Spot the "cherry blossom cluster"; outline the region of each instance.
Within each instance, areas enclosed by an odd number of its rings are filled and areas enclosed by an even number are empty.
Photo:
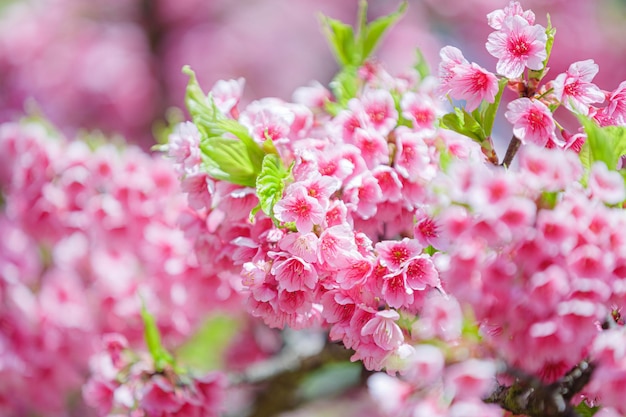
[[[241,92],[241,81],[219,82],[211,91],[215,104],[224,115],[235,116],[259,143],[270,136],[287,165],[293,162],[293,178],[273,210],[274,220],[259,211],[252,220],[248,214],[258,201],[253,189],[235,186],[209,178],[201,169],[200,136],[192,124],[181,125],[171,138],[167,151],[175,159],[191,204],[205,220],[212,239],[221,239],[212,252],[212,257],[233,259],[233,273],[241,272],[249,311],[273,327],[303,328],[323,324],[329,327],[332,338],[355,350],[355,359],[362,359],[369,369],[381,369],[388,358],[410,338],[409,331],[398,326],[400,308],[412,314],[420,310],[428,294],[440,287],[439,276],[430,256],[423,250],[429,245],[427,232],[413,239],[413,214],[425,201],[427,184],[437,175],[440,151],[462,158],[480,159],[480,148],[452,132],[435,129],[435,120],[444,112],[435,97],[430,78],[418,83],[417,77],[394,78],[374,64],[362,69],[363,94],[351,100],[347,109],[333,117],[322,111],[323,100],[331,96],[320,84],[302,88],[295,93],[296,104],[269,98],[255,102],[240,110],[236,108]],[[396,110],[393,94],[399,100],[401,113]],[[395,236],[407,236],[397,242]]]
[[[372,395],[384,398],[386,380],[396,374],[394,401],[382,401],[390,415],[436,415],[499,414],[499,408],[485,403],[495,387],[514,390],[520,374],[529,375],[541,384],[567,384],[580,364],[590,360],[599,370],[585,394],[588,405],[597,400],[622,412],[616,399],[622,387],[621,355],[605,328],[622,325],[616,318],[624,302],[623,275],[624,249],[619,232],[625,220],[622,208],[626,192],[614,155],[599,140],[618,142],[622,131],[601,128],[624,125],[622,87],[605,93],[591,82],[599,67],[591,60],[575,62],[567,72],[542,85],[555,31],[535,23],[534,13],[514,1],[486,18],[494,32],[487,38],[487,51],[497,59],[495,74],[465,59],[459,48],[443,47],[438,81],[418,70],[394,78],[375,62],[365,61],[353,72],[343,42],[332,43],[345,66],[328,91],[317,82],[296,90],[292,104],[272,97],[241,106],[243,80],[219,81],[205,97],[189,69],[188,105],[195,123],[179,125],[166,148],[175,163],[189,202],[202,222],[195,241],[219,239],[211,254],[224,260],[233,287],[240,286],[249,313],[275,328],[324,327],[332,341],[341,341],[368,370],[387,371],[371,380]],[[513,125],[513,138],[501,167],[490,134],[506,86],[519,95],[508,103],[504,117]],[[578,115],[585,128],[570,134],[552,116],[560,105]],[[446,114],[442,95],[461,105]],[[517,169],[508,169],[520,145],[524,144]],[[331,30],[341,31],[340,23],[331,22]]]
[[[47,415],[61,415],[84,381],[89,358],[103,333],[116,332],[125,336],[133,346],[143,342],[143,325],[140,312],[142,298],[154,314],[167,343],[177,343],[192,333],[208,310],[225,306],[229,295],[218,292],[220,282],[210,265],[203,266],[191,252],[192,244],[178,227],[179,220],[188,209],[171,164],[162,158],[152,158],[136,148],[118,148],[114,145],[69,141],[38,124],[5,124],[0,127],[0,189],[3,205],[0,215],[0,298],[0,320],[3,330],[0,334],[0,402],[4,415],[21,415],[38,411]]]
[[[619,231],[626,220],[623,209],[608,206],[623,201],[626,197],[622,178],[617,172],[608,170],[602,162],[592,166],[586,189],[577,182],[584,171],[575,153],[527,148],[521,154],[519,171],[505,171],[456,162],[442,181],[433,187],[441,193],[442,204],[431,206],[439,241],[436,247],[446,251],[439,263],[444,288],[458,298],[461,303],[470,305],[482,327],[485,343],[509,364],[540,377],[547,382],[553,382],[589,355],[594,340],[602,334],[601,324],[611,319],[611,312],[624,306],[623,276],[624,246]],[[555,203],[549,200],[556,192],[559,196]]]
[[[592,82],[600,69],[592,59],[572,63],[566,72],[560,74],[553,80],[541,85],[542,80],[548,71],[547,63],[554,40],[554,30],[535,23],[535,14],[529,10],[524,10],[519,2],[511,1],[507,7],[493,12],[487,16],[489,25],[494,31],[489,36],[485,47],[493,57],[497,58],[496,71],[520,97],[508,102],[505,118],[513,125],[513,134],[522,144],[531,143],[541,146],[580,149],[583,142],[580,132],[572,132],[558,123],[553,114],[560,105],[575,114],[593,118],[602,126],[625,124],[624,112],[626,108],[624,91],[626,84],[622,83],[613,91],[603,91]],[[475,63],[468,62],[458,48],[447,46],[440,51],[442,60],[439,68],[440,90],[454,100],[465,101],[466,112],[474,112],[481,102],[494,103],[498,90],[498,77]]]
[[[91,357],[91,378],[83,387],[83,395],[87,404],[95,408],[99,416],[168,417],[184,417],[191,416],[216,417],[220,415],[226,382],[224,375],[218,372],[212,372],[199,377],[167,367],[163,369],[156,369],[152,360],[130,350],[127,340],[121,334],[105,334],[102,339],[102,349]]]

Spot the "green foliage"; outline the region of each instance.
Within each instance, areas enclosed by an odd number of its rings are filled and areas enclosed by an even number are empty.
[[[405,0],[394,13],[377,19],[368,24],[366,20],[367,10],[367,2],[363,0],[359,4],[358,20],[356,33],[352,26],[335,19],[322,15],[320,17],[321,24],[332,51],[341,67],[340,71],[330,84],[337,103],[327,103],[327,111],[334,115],[344,107],[351,98],[355,97],[359,87],[357,74],[358,68],[363,65],[376,48],[386,31],[402,17],[408,5]]]
[[[245,186],[254,187],[256,182],[256,177],[259,171],[251,161],[244,144],[238,140],[219,137],[211,137],[203,140],[200,144],[205,168],[209,175],[214,178]]]
[[[365,24],[365,13],[367,5],[365,1],[361,1],[361,7],[363,11],[362,26],[359,37],[357,40],[357,46],[360,46],[362,63],[366,60],[375,49],[385,32],[397,22],[404,14],[408,5],[406,1],[403,2],[395,12],[389,15],[381,17],[368,24]]]
[[[178,362],[188,368],[200,371],[206,371],[221,368],[224,353],[233,337],[239,330],[240,324],[238,320],[230,316],[222,315],[214,315],[206,320],[202,326],[186,343],[176,350],[176,357]]]
[[[471,114],[464,109],[458,107],[454,107],[454,112],[444,115],[440,121],[440,127],[457,132],[470,138],[481,145],[484,155],[495,155],[491,135],[496,115],[501,101],[502,95],[508,80],[504,78],[499,80],[499,89],[494,99],[493,103],[482,102],[478,109],[474,110]]]
[[[453,113],[449,113],[443,116],[440,121],[440,127],[447,129],[452,130],[468,137],[479,143],[483,142],[487,137],[486,133],[484,130],[482,123],[464,109],[455,107]]]
[[[260,203],[260,207],[264,213],[273,218],[273,206],[281,199],[284,187],[284,181],[287,177],[289,173],[285,168],[277,155],[273,154],[267,154],[263,161],[261,171],[256,180],[256,192]]]
[[[166,110],[165,120],[158,120],[153,123],[152,129],[152,133],[157,145],[152,146],[152,150],[156,150],[159,151],[163,149],[163,145],[167,145],[170,136],[174,130],[174,127],[185,120],[182,110],[176,107],[171,107]]]
[[[474,111],[475,117],[478,116],[482,123],[485,135],[490,138],[492,131],[497,111],[499,107],[503,93],[508,81],[506,78],[504,78],[499,80],[499,89],[496,95],[493,103],[489,103],[483,102],[478,110]]]
[[[578,416],[583,417],[593,417],[600,408],[599,406],[592,407],[583,401],[574,407],[575,410]]]
[[[165,349],[162,345],[159,331],[154,318],[148,311],[144,304],[142,303],[141,315],[144,323],[144,338],[150,354],[154,362],[155,370],[160,371],[164,369],[168,365],[174,365],[174,359]]]
[[[208,174],[217,179],[245,186],[255,187],[256,178],[260,171],[263,159],[266,153],[253,139],[250,135],[247,128],[236,121],[221,114],[210,95],[205,95],[199,85],[195,73],[186,65],[182,71],[190,77],[186,91],[185,103],[194,123],[200,132],[201,138],[200,148],[203,154],[203,160]]]
[[[587,135],[587,139],[579,156],[584,167],[588,170],[596,161],[603,161],[610,170],[617,170],[617,166],[621,156],[626,154],[626,127],[618,126],[611,126],[601,127],[587,117],[579,116],[579,119],[584,128]]]
[[[430,75],[430,70],[427,62],[421,50],[418,48],[416,51],[416,61],[413,67],[417,72],[422,80]]]

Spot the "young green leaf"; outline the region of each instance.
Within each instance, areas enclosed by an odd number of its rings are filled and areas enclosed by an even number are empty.
[[[364,33],[360,33],[360,38],[358,41],[362,46],[362,62],[364,62],[374,50],[378,44],[385,32],[403,16],[407,8],[408,4],[405,0],[394,13],[377,19],[366,25]]]
[[[426,78],[426,77],[430,75],[430,69],[426,60],[421,50],[418,47],[416,50],[416,60],[413,66],[413,68],[417,71],[419,75],[422,80]]]
[[[574,408],[577,415],[581,417],[592,417],[599,411],[600,407],[596,406],[592,407],[588,405],[583,401],[574,407]]]
[[[587,135],[587,141],[590,153],[589,166],[598,161],[603,161],[610,170],[617,170],[618,163],[622,155],[626,154],[626,127],[618,126],[613,126],[601,127],[587,117],[579,116],[579,119],[584,128]]]
[[[491,136],[492,131],[497,111],[499,107],[503,92],[508,82],[509,79],[503,78],[499,80],[499,88],[498,92],[495,97],[494,103],[490,103],[487,105],[482,113],[482,118],[483,122],[482,125],[486,136]]]
[[[330,87],[337,102],[341,108],[346,108],[348,101],[356,96],[358,90],[359,82],[356,67],[349,66],[343,68],[330,83]]]
[[[480,123],[473,116],[463,109],[455,107],[455,112],[444,115],[440,121],[441,127],[450,130],[456,131],[456,132],[469,137],[479,143],[483,142],[487,137]]]
[[[160,334],[154,318],[148,311],[144,304],[142,303],[141,315],[144,323],[144,336],[146,344],[153,360],[157,371],[162,370],[167,365],[174,365],[174,359],[163,347],[161,341]]]
[[[260,206],[264,213],[273,218],[273,206],[281,199],[284,187],[284,179],[288,176],[288,172],[284,167],[278,155],[272,154],[267,154],[264,159],[261,170],[256,181],[256,191],[260,202]]]
[[[243,142],[235,139],[231,139],[220,137],[212,137],[201,140],[200,147],[203,154],[203,161],[208,174],[215,179],[222,180],[245,186],[254,187],[256,183],[256,178],[260,170],[251,159]]]
[[[322,26],[324,32],[334,54],[339,63],[343,66],[354,65],[357,59],[356,54],[356,49],[354,33],[352,27],[340,21],[331,18],[324,15],[320,15],[320,19]]]

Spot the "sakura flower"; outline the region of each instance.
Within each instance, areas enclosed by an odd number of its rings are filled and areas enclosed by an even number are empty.
[[[420,254],[422,247],[417,240],[405,238],[401,241],[385,241],[379,242],[374,246],[379,256],[380,262],[381,265],[388,268],[392,271],[398,271],[412,258]]]
[[[318,277],[317,272],[312,265],[297,257],[293,256],[285,259],[276,260],[272,266],[271,272],[275,275],[280,287],[288,291],[294,291],[305,290],[314,288]]]
[[[401,345],[404,340],[401,328],[395,323],[400,317],[396,311],[392,310],[378,311],[375,316],[369,320],[361,330],[361,335],[372,335],[375,343],[384,350],[392,350]]]
[[[449,92],[446,88],[450,80],[455,76],[454,69],[460,65],[468,65],[469,63],[464,57],[462,53],[458,48],[451,46],[446,46],[440,50],[440,55],[441,61],[439,65],[439,79],[442,86],[440,89],[443,96]]]
[[[607,115],[612,118],[623,124],[626,123],[626,81],[624,81],[610,94],[608,98]]]
[[[547,106],[539,101],[526,98],[519,98],[509,103],[505,116],[508,121],[513,124],[513,134],[524,144],[531,143],[541,146],[545,146],[548,140],[556,140],[555,131],[555,124],[552,114]]]
[[[495,100],[495,96],[498,92],[498,81],[495,75],[474,63],[467,65],[462,64],[454,67],[452,71],[453,75],[446,84],[449,88],[451,97],[460,100],[466,100],[466,110],[470,112],[476,109],[483,100],[492,104]]]
[[[294,221],[298,230],[303,233],[310,232],[313,228],[313,224],[320,224],[324,219],[324,211],[322,207],[316,199],[308,195],[306,189],[302,186],[291,187],[292,191],[274,206],[274,214],[278,220],[286,222]]]
[[[607,204],[617,204],[623,202],[626,198],[626,191],[624,188],[624,181],[620,174],[616,171],[610,171],[603,162],[597,162],[592,167],[590,172],[588,185],[592,195]]]
[[[236,108],[242,96],[245,83],[243,77],[236,80],[233,79],[229,80],[220,80],[215,83],[211,90],[212,97],[217,108],[225,115],[231,115],[234,117],[238,116]]]
[[[450,366],[445,372],[444,383],[446,390],[450,392],[450,395],[456,399],[464,399],[481,398],[489,394],[495,385],[496,367],[493,362],[485,360],[471,359]]]
[[[318,238],[313,232],[303,234],[299,233],[293,233],[285,235],[279,242],[279,247],[284,250],[302,259],[307,262],[312,263],[317,260]]]
[[[499,59],[496,68],[498,73],[510,79],[519,78],[526,67],[532,70],[541,70],[543,67],[543,61],[547,58],[546,49],[547,36],[545,32],[545,28],[539,25],[530,25],[528,21],[519,15],[515,15],[505,19],[500,30],[490,34],[486,46],[489,53]]]
[[[387,142],[383,136],[377,132],[372,130],[366,130],[361,128],[357,128],[354,133],[353,142],[360,150],[367,167],[371,169],[381,164],[387,163],[389,160],[389,150]]]
[[[318,257],[321,264],[324,265],[331,270],[344,268],[350,266],[355,260],[361,258],[354,240],[354,235],[350,226],[343,224],[327,228],[320,236]]]
[[[428,94],[409,91],[402,98],[401,102],[402,116],[413,122],[413,128],[416,130],[420,130],[424,129],[429,130],[433,130],[435,122],[438,117],[443,115],[441,108]]]
[[[605,98],[604,93],[595,85],[590,82],[598,72],[599,68],[592,59],[573,63],[566,72],[558,75],[553,82],[554,92],[557,99],[568,109],[585,115],[589,115],[589,108],[590,104],[603,102]]]
[[[535,20],[535,14],[530,10],[524,11],[520,3],[516,1],[511,1],[508,6],[504,7],[504,9],[499,9],[492,12],[487,15],[487,18],[489,26],[496,30],[500,30],[506,18],[511,17],[516,15],[520,16],[526,20],[529,25],[533,25]]]
[[[395,108],[395,104],[390,92],[383,89],[367,90],[360,99],[360,104],[368,119],[369,124],[379,133],[386,136],[397,124],[398,114]]]

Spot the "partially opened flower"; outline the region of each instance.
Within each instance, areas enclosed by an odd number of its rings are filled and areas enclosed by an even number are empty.
[[[557,99],[568,109],[585,115],[589,115],[589,108],[590,104],[599,103],[603,102],[605,98],[604,93],[594,84],[590,82],[598,72],[599,68],[592,59],[573,63],[565,73],[559,74],[553,82],[554,92]]]

